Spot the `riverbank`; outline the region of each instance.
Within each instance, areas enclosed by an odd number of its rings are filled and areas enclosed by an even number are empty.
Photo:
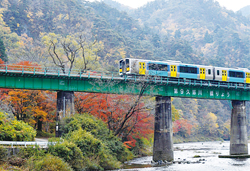
[[[176,144],[181,143],[196,142],[202,142],[217,141],[225,141],[221,138],[217,137],[205,137],[202,135],[197,135],[194,137],[185,137],[185,138],[183,137],[174,135],[173,138],[173,143]]]
[[[220,142],[222,141],[214,141],[212,142],[198,142],[184,143],[174,144],[174,162],[169,163],[160,166],[156,166],[152,164],[152,156],[137,158],[126,163],[121,170],[128,171],[161,171],[165,170],[178,171],[190,171],[188,170],[197,171],[211,171],[211,170],[215,171],[228,170],[226,171],[245,170],[250,170],[250,159],[224,159],[218,158],[218,155],[229,155],[230,142],[228,141]],[[250,143],[247,145],[250,147]],[[250,148],[249,153],[250,155]]]

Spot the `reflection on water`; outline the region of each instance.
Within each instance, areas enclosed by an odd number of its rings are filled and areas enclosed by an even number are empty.
[[[196,171],[219,171],[223,170],[228,171],[250,171],[250,159],[236,159],[222,158],[218,158],[218,155],[229,155],[229,148],[230,142],[215,142],[200,142],[190,143],[174,144],[174,162],[165,164],[160,166],[153,166],[152,162],[152,156],[139,158],[133,160],[126,163],[123,170],[126,171],[161,171],[165,170],[170,171],[191,171],[189,170]],[[250,153],[250,145],[249,147],[249,155]]]

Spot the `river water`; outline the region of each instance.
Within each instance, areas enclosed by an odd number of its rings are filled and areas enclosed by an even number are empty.
[[[174,163],[161,165],[162,166],[153,166],[151,162],[152,160],[152,156],[139,158],[130,161],[125,164],[124,169],[120,169],[126,171],[161,171],[165,170],[170,171],[224,171],[222,170],[229,171],[250,171],[250,159],[238,159],[218,158],[218,155],[229,155],[230,142],[226,141],[227,142],[221,142],[217,141],[215,142],[200,142],[188,143],[174,144]],[[250,154],[250,146],[248,145],[249,150],[248,154]]]

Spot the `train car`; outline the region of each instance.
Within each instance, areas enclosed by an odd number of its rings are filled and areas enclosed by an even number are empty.
[[[214,74],[215,72],[214,80],[219,81],[225,82],[242,83],[250,83],[250,71],[247,69],[242,68],[242,69],[233,68],[215,67],[214,68]]]
[[[125,59],[123,59],[119,61],[119,74],[120,76],[127,75],[131,76],[132,75],[145,75],[146,73],[146,65],[150,60],[137,59],[127,58]]]
[[[173,61],[167,60],[169,61],[150,61],[147,63],[146,74],[146,75],[153,76],[171,77],[177,77],[177,69],[180,63],[179,61]]]
[[[197,65],[185,64],[181,64],[178,66],[177,77],[180,78],[192,79],[205,80],[212,80],[213,78],[213,67],[211,66]]]
[[[201,65],[187,64],[182,63],[179,61],[173,61],[169,60],[165,61],[155,61],[151,60],[135,59],[128,58],[120,60],[119,65],[119,74],[122,76],[126,75],[131,76],[157,76],[173,78],[179,78],[197,80],[211,80],[223,82],[242,83],[246,83],[250,84],[250,70],[243,68],[231,68],[217,67]]]

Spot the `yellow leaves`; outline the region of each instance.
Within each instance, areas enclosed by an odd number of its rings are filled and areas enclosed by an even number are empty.
[[[171,105],[172,117],[172,121],[175,121],[179,119],[180,118],[179,111],[176,109],[174,105]]]
[[[32,108],[32,112],[35,113],[33,115],[38,118],[40,118],[41,121],[45,121],[48,114],[46,114],[48,113],[44,111],[41,107],[37,106]]]
[[[230,131],[231,124],[231,120],[229,119],[222,125],[229,131]]]
[[[213,113],[211,112],[207,114],[205,118],[206,122],[205,121],[206,126],[210,133],[211,134],[215,133],[216,129],[219,127],[217,121],[217,116]]]
[[[30,11],[28,11],[27,14],[27,18],[31,18],[33,15],[34,14]]]
[[[209,118],[208,116],[208,118],[212,120],[214,122],[218,121],[217,120],[217,116],[213,113],[212,112],[208,113]]]
[[[65,19],[68,20],[69,19],[69,15],[67,14],[66,13]]]
[[[61,20],[62,19],[64,15],[63,14],[59,14],[57,17],[58,20]]]
[[[36,16],[40,18],[41,17],[44,15],[42,11],[40,9],[36,14]]]
[[[114,59],[115,63],[119,64],[118,63],[121,58],[123,59],[126,58],[126,52],[124,48],[123,47],[121,48],[116,48],[110,49],[108,53],[106,54],[105,58],[107,59],[112,57],[116,59],[115,60]]]

